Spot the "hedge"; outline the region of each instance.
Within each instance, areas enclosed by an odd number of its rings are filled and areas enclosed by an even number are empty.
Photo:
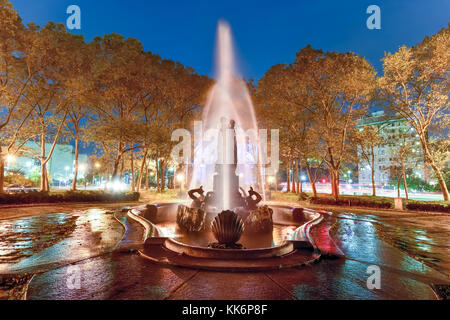
[[[309,202],[313,204],[324,205],[347,206],[387,209],[394,209],[393,198],[364,196],[340,196],[337,201],[332,196],[320,196],[322,197],[311,198]],[[405,210],[432,212],[443,212],[450,213],[450,202],[446,202],[442,201],[438,202],[407,200],[403,200]]]
[[[140,196],[139,192],[132,192],[112,193],[101,191],[69,191],[67,192],[59,193],[39,192],[35,192],[11,194],[0,194],[0,204],[23,204],[46,203],[80,202],[133,202],[139,200]]]
[[[322,205],[350,206],[359,207],[381,208],[386,209],[393,208],[393,199],[388,199],[382,198],[362,196],[342,196],[336,200],[331,197],[319,197],[311,198],[310,203]]]
[[[445,203],[427,202],[422,202],[418,201],[408,200],[405,206],[407,210],[411,210],[435,212],[443,212],[450,213],[450,202]]]

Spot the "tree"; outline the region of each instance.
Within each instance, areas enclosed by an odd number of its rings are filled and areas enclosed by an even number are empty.
[[[390,166],[384,169],[389,169],[392,177],[396,178],[397,181],[398,197],[400,197],[400,187],[402,179],[405,193],[405,198],[409,199],[407,179],[407,173],[413,168],[415,168],[420,160],[414,147],[410,142],[411,138],[409,131],[401,131],[396,137],[397,138],[395,144],[391,143],[393,147],[390,154],[393,154],[392,160]]]
[[[6,152],[10,152],[17,136],[13,131],[5,132],[16,114],[27,114],[27,110],[20,110],[20,103],[24,92],[29,84],[39,65],[39,57],[33,46],[34,34],[25,29],[20,18],[8,0],[0,0],[0,136],[1,140],[0,147],[0,193],[4,192],[4,175],[5,159],[7,155],[3,150],[4,144],[8,136],[9,140],[9,146]],[[16,125],[16,129],[21,127]]]
[[[65,135],[71,137],[75,143],[74,175],[72,183],[72,190],[76,190],[79,168],[79,152],[82,134],[87,130],[83,130],[83,121],[91,120],[93,107],[92,107],[98,99],[95,90],[95,72],[92,67],[95,65],[95,51],[92,45],[87,45],[79,38],[74,38],[72,42],[73,49],[72,50],[73,54],[70,60],[71,64],[70,81],[66,82],[67,89],[71,97],[68,104],[68,120],[65,127]]]
[[[417,132],[426,161],[433,171],[438,181],[444,200],[449,200],[449,193],[442,172],[436,163],[436,154],[430,146],[430,127],[434,122],[444,118],[448,118],[449,102],[448,92],[449,88],[448,73],[450,69],[450,30],[448,26],[431,37],[426,37],[419,45],[410,48],[403,46],[394,54],[388,53],[383,60],[384,76],[379,81],[381,92],[392,109],[402,115]]]
[[[372,196],[376,196],[375,173],[375,166],[376,152],[377,148],[384,144],[385,140],[381,134],[381,132],[383,129],[384,125],[360,125],[355,138],[358,148],[358,154],[360,158],[360,163],[366,163],[370,168],[371,172],[372,192]]]
[[[353,139],[357,120],[365,113],[375,87],[375,73],[373,68],[364,58],[352,53],[345,54],[330,52],[325,53],[307,46],[298,53],[295,62],[288,66],[280,65],[272,67],[259,83],[261,93],[263,101],[259,104],[263,112],[272,105],[272,112],[280,128],[284,128],[286,138],[282,141],[280,131],[280,144],[287,143],[285,148],[292,149],[295,145],[303,147],[305,142],[315,149],[314,154],[319,151],[321,159],[328,167],[331,176],[332,194],[336,199],[339,195],[339,172],[342,164],[355,154],[356,149]],[[304,139],[299,139],[302,135],[301,126],[302,121],[307,121],[306,137],[315,137],[316,140]],[[291,154],[291,150],[286,150],[287,154]],[[299,154],[297,149],[293,154]],[[301,120],[306,116],[307,120]],[[292,130],[287,129],[292,126]]]
[[[74,97],[78,92],[72,86],[73,79],[70,75],[77,74],[74,67],[79,67],[78,61],[74,59],[73,51],[78,49],[83,40],[80,36],[72,35],[66,31],[64,25],[50,22],[43,28],[31,25],[28,30],[30,37],[33,37],[32,47],[34,51],[39,51],[39,69],[34,73],[30,83],[24,92],[22,104],[33,110],[26,124],[26,128],[21,130],[22,137],[18,140],[26,141],[30,137],[39,149],[31,148],[24,151],[39,160],[41,164],[41,190],[49,191],[49,181],[47,173],[47,163],[51,158],[57,144],[61,137],[62,130],[69,112],[68,106],[72,103]],[[50,149],[46,150],[46,143],[50,143]]]

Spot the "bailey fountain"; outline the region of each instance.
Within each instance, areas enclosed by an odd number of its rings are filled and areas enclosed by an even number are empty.
[[[277,269],[284,266],[298,266],[318,259],[319,255],[308,235],[308,229],[322,219],[320,213],[311,210],[286,206],[269,206],[265,203],[264,166],[262,159],[262,147],[258,138],[258,129],[254,109],[246,83],[237,74],[234,60],[231,30],[228,24],[222,21],[218,25],[217,52],[216,56],[217,80],[209,95],[207,104],[202,115],[203,124],[207,130],[214,132],[211,139],[194,146],[193,172],[188,193],[191,202],[176,204],[163,204],[148,206],[141,210],[131,211],[131,215],[138,215],[147,220],[150,237],[146,240],[145,248],[139,252],[143,257],[159,263],[197,268],[221,270],[246,270]]]

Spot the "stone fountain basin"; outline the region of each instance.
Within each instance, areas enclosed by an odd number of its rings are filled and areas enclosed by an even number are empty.
[[[281,257],[289,254],[300,248],[306,248],[311,249],[312,247],[307,238],[305,232],[306,226],[319,216],[316,211],[304,210],[287,206],[270,206],[274,212],[273,217],[274,227],[272,232],[260,233],[256,233],[244,232],[239,242],[246,248],[244,249],[229,249],[209,248],[208,244],[216,241],[211,231],[196,232],[190,233],[184,232],[177,227],[176,218],[177,208],[180,203],[172,203],[168,204],[157,204],[157,214],[151,216],[150,222],[156,226],[158,239],[151,238],[146,241],[152,245],[158,242],[164,249],[174,253],[199,258],[244,260]]]
[[[260,259],[265,258],[280,257],[288,254],[294,251],[294,246],[293,242],[285,241],[279,245],[267,248],[245,249],[221,249],[189,245],[178,241],[172,238],[167,238],[162,245],[167,249],[178,254],[184,254],[193,257],[214,259],[237,260]]]

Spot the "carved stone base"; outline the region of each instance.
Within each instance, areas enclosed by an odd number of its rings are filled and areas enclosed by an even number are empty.
[[[242,244],[236,243],[229,244],[217,243],[212,243],[208,245],[209,248],[220,249],[245,249]]]
[[[197,232],[203,230],[205,226],[205,221],[206,213],[202,209],[196,208],[191,208],[184,205],[179,205],[177,215],[177,223],[180,228],[185,231],[192,232]]]
[[[245,228],[246,232],[255,233],[261,233],[272,232],[273,228],[273,218],[272,220],[273,213],[272,209],[265,205],[257,209],[250,212],[245,222]]]

